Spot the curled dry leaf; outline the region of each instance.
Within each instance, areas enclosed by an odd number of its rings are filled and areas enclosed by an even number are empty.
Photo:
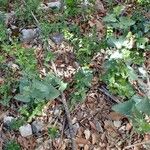
[[[96,25],[97,31],[103,31],[104,30],[104,26],[101,20],[96,20]]]
[[[126,129],[128,131],[130,131],[132,128],[132,124],[128,123],[127,122]]]
[[[85,145],[89,143],[90,142],[86,139],[82,138],[76,138],[76,142],[77,144],[81,144]]]
[[[124,116],[119,113],[115,112],[111,112],[109,115],[109,118],[114,121],[120,120],[124,118]]]
[[[96,130],[96,126],[93,122],[89,121],[89,123],[92,129]]]
[[[93,145],[96,144],[97,140],[97,135],[93,133],[92,136],[92,143]]]
[[[89,145],[86,144],[84,147],[84,150],[89,150]]]
[[[88,140],[89,139],[91,134],[89,130],[87,128],[84,132],[85,138]]]
[[[4,84],[4,79],[0,77],[0,84]]]
[[[102,2],[100,1],[102,0],[96,0],[95,3],[96,10],[101,13],[105,13],[106,11]]]

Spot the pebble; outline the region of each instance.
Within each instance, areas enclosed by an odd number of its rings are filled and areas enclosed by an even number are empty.
[[[55,109],[54,111],[54,115],[57,116],[59,115],[60,111],[59,109]]]
[[[42,130],[44,126],[43,122],[39,121],[34,121],[33,123],[32,121],[32,125],[31,123],[33,133],[37,134],[42,131]]]
[[[61,44],[63,40],[63,35],[58,33],[59,34],[53,34],[55,35],[51,36],[51,40],[56,44]]]
[[[121,125],[121,121],[115,121],[113,122],[115,127],[119,128]]]
[[[22,137],[26,137],[32,135],[32,129],[30,124],[28,124],[21,126],[19,129],[19,131]]]
[[[61,2],[59,1],[55,1],[57,2],[51,2],[47,3],[47,6],[50,8],[56,8],[54,7],[59,8],[61,7]]]
[[[37,37],[39,33],[39,29],[37,28],[33,28],[35,29],[23,29],[21,32],[21,37],[20,38],[22,42],[27,43],[31,42]]]
[[[12,120],[16,119],[15,118],[11,116],[5,116],[3,120],[4,126],[4,127],[9,128],[11,124]]]
[[[46,6],[45,4],[41,4],[40,8],[38,9],[42,9],[46,10],[50,8],[56,8],[60,9],[61,7],[61,2],[59,1],[54,1],[56,2],[52,2],[46,3]]]
[[[96,125],[95,123],[97,131],[103,133],[104,132],[100,122],[96,121]]]

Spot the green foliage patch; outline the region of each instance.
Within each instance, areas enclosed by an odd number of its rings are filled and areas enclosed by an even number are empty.
[[[4,150],[21,150],[21,148],[19,144],[14,140],[9,140],[11,141],[8,141],[4,147]]]
[[[143,75],[139,75],[138,68],[143,66],[145,60],[144,53],[149,50],[148,34],[149,28],[147,28],[147,24],[148,20],[142,16],[140,11],[132,14],[129,18],[128,16],[124,16],[123,12],[125,8],[124,6],[118,6],[113,9],[112,13],[109,14],[103,19],[107,26],[107,33],[106,37],[109,51],[109,58],[105,65],[105,73],[103,77],[103,80],[107,85],[109,89],[112,93],[120,95],[126,101],[117,105],[113,106],[113,110],[118,112],[126,116],[131,120],[133,125],[136,130],[141,133],[150,132],[150,123],[146,120],[146,116],[150,116],[150,100],[148,94],[144,91],[147,91],[148,87],[148,81],[146,86],[144,82],[147,78]],[[146,94],[143,97],[138,95],[133,85],[135,81],[137,82],[139,87]],[[143,88],[143,84],[144,86],[146,88]],[[142,79],[142,84],[141,82]]]
[[[93,76],[92,72],[89,68],[85,67],[84,67],[80,69],[79,69],[77,73],[75,75],[75,79],[74,77],[75,83],[74,90],[72,94],[71,95],[71,100],[70,102],[71,106],[75,106],[75,104],[76,104],[83,101],[84,100],[85,100],[88,89],[90,88]]]

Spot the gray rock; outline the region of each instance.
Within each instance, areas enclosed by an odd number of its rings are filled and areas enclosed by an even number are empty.
[[[51,40],[56,44],[61,44],[63,40],[63,35],[58,33],[59,34],[53,34],[55,35],[51,36]]]
[[[38,37],[39,33],[39,29],[37,28],[33,29],[24,29],[21,31],[21,35],[20,40],[25,43],[27,43],[31,42],[36,38]]]
[[[33,123],[32,121],[32,125],[31,123],[33,133],[37,134],[42,131],[42,130],[44,126],[43,122],[39,121],[34,121]]]
[[[19,129],[19,131],[22,137],[26,137],[32,135],[32,129],[30,124],[28,124],[21,126]]]
[[[113,122],[115,127],[118,128],[120,127],[122,122],[118,120]]]
[[[47,3],[47,6],[50,8],[56,8],[54,7],[59,8],[61,7],[61,2],[59,1],[55,1],[57,2],[51,2]]]
[[[96,125],[95,123],[97,131],[103,133],[104,132],[100,122],[96,121]]]
[[[54,2],[50,2],[46,3],[46,6],[45,4],[41,4],[39,8],[40,9],[42,9],[46,10],[50,8],[56,8],[60,9],[61,7],[61,2],[60,1],[56,1]]]
[[[5,116],[3,120],[4,126],[4,127],[9,128],[12,122],[15,118],[11,116]]]

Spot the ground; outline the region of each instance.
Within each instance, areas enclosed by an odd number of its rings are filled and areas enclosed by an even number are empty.
[[[99,52],[95,52],[91,59],[91,61],[87,66],[93,70],[93,77],[91,85],[86,94],[86,99],[70,108],[70,112],[75,141],[78,150],[133,150],[141,150],[148,149],[148,142],[144,142],[150,140],[150,135],[148,134],[141,135],[134,130],[132,124],[128,118],[112,110],[112,106],[120,102],[121,100],[119,96],[115,96],[109,92],[105,84],[98,78],[104,73],[103,66],[107,55],[103,51]],[[16,119],[19,115],[18,110],[23,104],[12,99],[8,108],[0,104],[0,149],[3,149],[6,142],[13,139],[20,145],[22,150],[68,150],[72,150],[71,140],[67,115],[63,104],[57,97],[56,99],[45,104],[41,114],[27,122],[31,125],[33,121],[42,122],[42,130],[37,134],[33,134],[27,137],[23,137],[18,130],[9,130],[4,124],[4,118],[7,116],[12,116]],[[66,82],[70,84],[70,87],[64,91],[64,95],[68,104],[70,94],[74,89],[74,82],[73,78],[75,73],[81,66],[74,51],[74,45],[66,40],[62,39],[60,33],[57,38],[59,40],[54,42],[53,38],[48,40],[51,50],[55,55],[52,65],[49,61],[48,66],[49,70],[53,71]],[[75,24],[80,27],[80,30],[83,35],[87,35],[91,27],[96,26],[96,32],[99,40],[105,35],[105,26],[102,20],[106,14],[107,10],[105,1],[97,1],[98,11],[90,16],[89,20],[85,22],[82,22],[83,16],[80,18],[72,18],[66,23],[71,24]],[[36,49],[36,58],[38,61],[38,68],[41,77],[45,76],[47,68],[43,66],[44,56],[44,46],[33,36],[31,34],[29,38],[25,37],[20,41],[21,45],[26,48],[33,47]],[[50,129],[56,128],[57,135],[53,137],[49,130]],[[3,84],[4,76],[3,72],[0,70],[0,84]],[[13,34],[18,34],[18,27],[15,27],[16,30],[12,30],[13,26],[9,27]],[[149,66],[150,61],[147,54],[146,66]],[[7,58],[7,63],[12,62],[14,58]],[[13,66],[15,70],[18,66],[14,63]],[[18,70],[17,77],[21,74]],[[9,19],[9,25],[13,24]],[[49,17],[53,20],[51,13]],[[27,27],[33,29],[31,25]],[[47,4],[47,1],[43,2]]]

